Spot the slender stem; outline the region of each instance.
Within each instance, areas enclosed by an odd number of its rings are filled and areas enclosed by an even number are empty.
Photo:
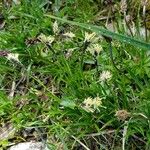
[[[96,68],[96,76],[100,75],[99,74],[98,65],[97,54],[95,54],[94,57]]]
[[[110,57],[113,65],[116,70],[120,73],[124,75],[124,77],[126,77],[129,81],[130,79],[127,75],[123,73],[123,71],[118,68],[117,67],[114,61],[113,56],[112,46],[111,41],[108,41],[107,39],[108,44],[109,42],[109,47]],[[142,89],[142,85],[137,79],[135,75],[135,79],[134,79],[137,84],[138,85],[140,89]],[[130,69],[129,71],[131,75],[131,72],[133,76],[133,73]]]
[[[89,46],[90,42],[86,41],[83,43],[83,45],[81,57],[81,70],[83,70],[84,60],[84,55],[88,46]]]
[[[53,59],[52,57],[53,61],[55,61],[57,60],[57,55],[53,48],[52,47],[52,46],[46,43],[46,46],[51,50],[53,54]]]
[[[112,44],[113,43],[109,42],[109,51],[111,60],[114,67],[117,71],[121,72],[117,67],[114,61],[113,57]]]
[[[124,16],[125,22],[129,30],[132,37],[134,37],[132,30],[126,18],[126,12],[124,12]]]

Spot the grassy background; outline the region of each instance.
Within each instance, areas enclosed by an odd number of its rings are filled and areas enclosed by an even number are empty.
[[[51,14],[77,22],[88,23],[100,26],[105,26],[107,22],[113,24],[119,33],[126,35],[129,26],[135,25],[135,31],[134,38],[145,41],[145,37],[140,35],[141,28],[144,24],[142,13],[143,6],[137,1],[132,0],[127,3],[127,9],[126,13],[132,17],[131,23],[123,25],[124,17],[124,13],[121,13],[120,1],[116,1],[112,3],[101,1],[83,0],[69,0],[65,1],[57,0],[52,2],[40,0],[23,0],[20,5],[2,5],[2,13],[4,17],[5,24],[4,28],[0,31],[0,49],[14,53],[19,53],[19,62],[8,60],[6,57],[0,56],[0,121],[1,125],[11,122],[19,132],[28,127],[35,127],[43,130],[47,137],[47,142],[51,150],[52,149],[121,149],[125,147],[125,149],[149,149],[150,135],[149,129],[150,127],[149,121],[150,113],[150,101],[149,97],[150,93],[150,60],[149,53],[140,48],[115,40],[112,41],[112,46],[114,65],[109,52],[110,43],[103,38],[97,35],[96,37],[100,38],[97,42],[103,49],[99,55],[93,55],[86,50],[90,43],[85,42],[85,32],[92,32],[66,23],[58,22],[59,34],[54,33],[53,26],[55,20],[45,16],[45,14]],[[92,113],[84,110],[82,105],[84,100],[89,97],[93,98],[98,97],[102,98],[102,105]],[[55,39],[53,43],[49,45],[47,43],[36,41],[38,36],[42,34],[46,36],[52,35]],[[112,78],[103,82],[99,81],[101,73],[107,70],[111,72]],[[18,138],[23,135],[17,133],[12,139],[17,143],[28,140],[24,138]],[[68,39],[62,35],[67,32],[73,32],[75,37]],[[0,142],[4,149],[10,141],[7,139]],[[13,88],[14,95],[10,98],[8,95],[12,92],[12,87],[15,82],[15,88]],[[122,114],[118,116],[116,112],[124,110],[123,119]],[[148,36],[147,41],[150,41]],[[68,51],[73,48],[73,51]],[[69,58],[66,56],[70,54]],[[115,67],[119,68],[118,71]]]

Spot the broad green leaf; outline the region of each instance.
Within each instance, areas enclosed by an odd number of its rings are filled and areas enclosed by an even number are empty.
[[[74,109],[74,108],[76,105],[73,101],[68,99],[63,99],[65,100],[61,100],[63,101],[59,104],[65,107],[70,107],[68,108]]]
[[[51,17],[50,18],[58,20],[69,24],[74,25],[81,27],[85,29],[87,29],[91,30],[91,31],[104,36],[109,37],[113,39],[118,40],[122,42],[130,44],[134,46],[137,46],[139,48],[144,48],[146,50],[150,50],[150,44],[144,42],[128,36],[121,34],[113,32],[108,30],[103,27],[89,24],[81,23],[76,22],[67,20],[67,19],[56,17],[55,16],[46,14],[45,16],[47,17]]]

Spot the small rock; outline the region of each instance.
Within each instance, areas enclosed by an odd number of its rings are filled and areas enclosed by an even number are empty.
[[[25,143],[20,143],[16,145],[10,147],[8,150],[48,150],[47,146],[43,143],[41,142],[23,142]]]

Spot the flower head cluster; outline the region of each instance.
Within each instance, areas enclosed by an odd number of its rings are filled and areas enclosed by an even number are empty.
[[[76,48],[68,48],[70,49],[66,49],[65,57],[68,59],[71,57],[73,52]]]
[[[38,37],[38,41],[39,40],[44,43],[52,44],[54,42],[55,38],[55,37],[51,35],[47,36],[46,35],[42,33],[42,35],[41,33]],[[57,21],[56,20],[53,24],[53,26],[52,26],[54,34],[57,35],[59,33],[59,29]]]
[[[95,55],[96,52],[97,56],[103,49],[101,45],[97,44],[92,44],[87,48],[87,52],[88,51],[93,55]]]
[[[118,48],[122,47],[121,46],[121,44],[119,42],[115,41],[113,43],[112,41],[112,46]]]
[[[19,59],[19,54],[17,53],[11,53],[8,51],[2,50],[4,51],[0,51],[0,57],[4,57],[8,59],[9,61],[13,61],[17,62],[21,64],[21,63]]]
[[[127,1],[125,0],[121,0],[120,5],[121,9],[120,7],[121,11],[122,13],[123,11],[123,13],[127,11]]]
[[[8,60],[12,60],[17,62],[21,62],[19,60],[19,54],[17,53],[8,53],[6,57]]]
[[[91,33],[89,33],[85,32],[85,36],[84,41],[85,42],[89,43],[87,50],[88,51],[94,56],[99,54],[102,50],[103,49],[101,45],[99,44],[98,43],[98,42],[100,38],[96,36],[96,33],[95,32]]]
[[[104,81],[109,80],[111,79],[112,75],[109,71],[103,71],[100,75],[100,81]]]
[[[65,40],[67,41],[72,40],[73,37],[74,39],[75,35],[75,34],[71,32],[67,32],[62,34],[66,39]],[[59,27],[57,22],[56,20],[53,24],[53,31],[55,35],[58,35],[59,31],[60,33]]]
[[[43,35],[45,34],[40,34],[38,37],[39,40],[44,43],[48,43],[50,44],[56,39],[54,37],[50,35],[49,36]]]
[[[90,43],[95,42],[99,39],[97,38],[96,37],[96,33],[95,32],[91,33],[85,32],[85,37],[84,42],[92,42]]]
[[[53,30],[54,34],[58,34],[59,33],[59,29],[57,21],[56,20],[53,24]]]
[[[85,99],[82,104],[84,105],[82,107],[85,111],[89,112],[93,112],[92,113],[97,109],[98,109],[98,107],[102,105],[102,103],[101,98],[97,97],[93,98],[89,97]]]
[[[71,32],[67,32],[62,35],[68,38],[74,38],[75,36],[75,34]]]
[[[75,34],[74,33],[69,31],[69,32],[64,33],[61,35],[65,38],[62,39],[67,42],[72,41],[75,36]]]
[[[126,110],[120,110],[116,111],[116,114],[115,115],[118,119],[119,120],[125,121],[130,115],[130,113]]]

